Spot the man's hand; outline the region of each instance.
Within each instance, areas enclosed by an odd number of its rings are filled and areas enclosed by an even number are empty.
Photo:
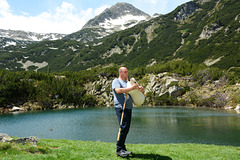
[[[142,86],[140,86],[138,87],[141,92],[144,93],[144,90]]]
[[[131,90],[138,89],[144,94],[144,90],[142,86],[140,86],[136,83],[133,83],[135,84],[131,87],[134,88]]]
[[[131,86],[131,90],[138,89],[139,88],[137,84],[135,83]]]

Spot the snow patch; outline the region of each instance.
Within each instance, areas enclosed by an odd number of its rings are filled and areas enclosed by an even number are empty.
[[[11,41],[7,41],[5,45],[4,44],[3,48],[13,45],[14,46],[16,46],[16,42]]]
[[[35,36],[29,36],[29,38],[33,41],[42,41],[40,40]]]
[[[146,17],[144,16],[136,16],[130,15],[126,15],[121,17],[120,17],[116,19],[106,19],[105,22],[99,24],[99,26],[104,28],[107,29],[115,28],[116,27],[120,29],[121,30],[122,30],[132,27],[141,21],[146,20]],[[128,26],[125,24],[129,24]]]

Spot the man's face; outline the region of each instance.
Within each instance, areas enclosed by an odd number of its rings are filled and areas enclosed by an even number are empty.
[[[125,68],[123,68],[121,72],[121,77],[124,79],[126,79],[128,75],[128,70]]]

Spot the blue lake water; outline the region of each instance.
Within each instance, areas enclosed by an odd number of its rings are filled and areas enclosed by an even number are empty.
[[[240,146],[240,115],[223,111],[219,111],[202,109],[194,109],[171,107],[138,107],[133,109],[133,113],[131,126],[126,143],[140,143],[151,144],[174,143],[197,143],[208,144],[225,145]],[[0,133],[5,133],[11,136],[22,137],[36,136],[40,138],[67,139],[109,142],[116,142],[118,130],[118,124],[116,115],[113,107],[107,108],[104,107],[100,108],[71,109],[63,110],[54,110],[7,114],[0,114]]]

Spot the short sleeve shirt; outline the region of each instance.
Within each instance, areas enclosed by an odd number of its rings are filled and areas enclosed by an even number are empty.
[[[124,103],[125,99],[125,97],[126,93],[122,93],[118,94],[115,92],[115,88],[126,88],[127,86],[127,81],[124,81],[118,78],[117,78],[113,80],[112,84],[112,88],[114,96],[114,102],[115,108],[123,108]],[[124,106],[128,109],[132,109],[133,107],[133,105],[131,97],[130,98],[129,93],[127,97],[126,106]]]

